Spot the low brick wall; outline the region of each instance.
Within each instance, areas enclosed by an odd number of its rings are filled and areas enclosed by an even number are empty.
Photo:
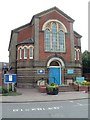
[[[71,86],[75,89],[73,90],[80,91],[90,91],[90,86],[82,85],[83,86],[76,84],[73,83],[69,85]]]
[[[46,93],[46,86],[40,86],[38,87],[39,91],[39,92],[44,93]]]
[[[87,91],[87,93],[90,89],[89,88],[90,86],[79,86],[79,91]]]
[[[71,86],[67,85],[60,85],[58,88],[60,93],[61,92],[65,92],[74,91],[74,90]],[[39,92],[44,93],[46,93],[46,86],[45,85],[41,85],[38,87],[39,91]]]
[[[59,88],[59,92],[67,92],[75,90],[69,85],[60,85]]]

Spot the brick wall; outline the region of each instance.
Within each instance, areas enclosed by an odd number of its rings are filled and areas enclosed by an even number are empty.
[[[23,29],[18,32],[18,36],[17,41],[20,42],[24,40],[29,38],[33,38],[34,32],[34,26],[32,25],[28,25],[27,27]]]
[[[39,58],[40,60],[44,60],[48,58],[49,56],[53,56],[55,54],[52,52],[45,52],[44,49],[44,32],[42,31],[42,27],[45,22],[50,19],[56,19],[60,21],[64,24],[67,29],[67,31],[70,31],[70,28],[69,23],[66,18],[65,18],[61,15],[58,13],[54,11],[54,12],[49,13],[41,17],[40,16],[39,23]],[[70,53],[71,53],[70,48],[70,37],[66,35],[65,38],[65,40],[66,52],[64,53],[57,52],[58,57],[59,56],[62,56],[67,62],[70,61],[71,56]]]

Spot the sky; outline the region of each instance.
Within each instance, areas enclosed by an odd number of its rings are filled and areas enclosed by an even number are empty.
[[[86,50],[88,50],[88,0],[0,0],[0,62],[9,62],[9,55],[8,48],[10,39],[11,31],[12,30],[26,24],[30,22],[32,17],[36,14],[43,11],[53,7],[55,6],[57,7],[73,19],[75,20],[73,27],[74,31],[78,32],[81,36],[82,35],[81,41],[82,51],[83,53]]]

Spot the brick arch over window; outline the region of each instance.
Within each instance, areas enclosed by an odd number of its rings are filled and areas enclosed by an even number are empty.
[[[45,51],[49,51],[53,52],[57,51],[55,52],[65,52],[66,47],[65,44],[65,33],[67,33],[67,30],[64,24],[61,22],[57,20],[52,19],[54,20],[49,20],[46,22],[44,24],[42,28],[42,29],[44,32],[44,47]]]
[[[47,63],[47,68],[50,67],[51,63],[54,61],[56,61],[57,62],[59,66],[65,67],[65,64],[63,60],[57,57],[52,57],[54,58],[49,59]]]
[[[17,52],[17,57],[18,61],[20,59],[33,59],[33,55],[34,47],[33,45],[22,45],[18,47]]]

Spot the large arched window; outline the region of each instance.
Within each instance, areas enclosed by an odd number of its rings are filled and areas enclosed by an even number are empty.
[[[47,22],[44,24],[42,29],[44,30],[44,47],[45,51],[54,52],[65,52],[65,47],[66,49],[65,44],[65,34],[67,31],[65,26],[64,25],[64,24],[57,20],[49,20],[49,22]]]

